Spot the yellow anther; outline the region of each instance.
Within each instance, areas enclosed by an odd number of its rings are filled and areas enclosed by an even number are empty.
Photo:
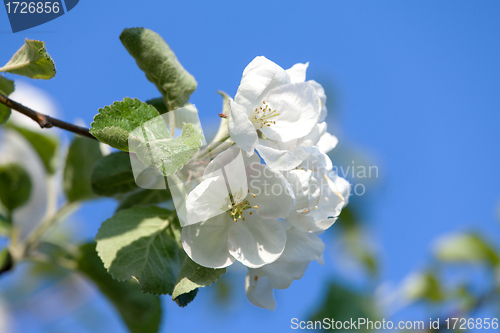
[[[256,209],[258,209],[258,206],[256,205],[253,207]]]

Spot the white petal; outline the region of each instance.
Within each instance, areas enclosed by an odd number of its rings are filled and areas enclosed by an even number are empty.
[[[211,177],[211,173],[227,166],[237,159],[242,159],[243,161],[244,167],[246,167],[253,163],[257,163],[260,164],[260,159],[258,155],[254,154],[250,156],[243,154],[241,149],[237,146],[233,146],[225,150],[216,156],[206,167],[204,171],[204,177]],[[241,161],[236,163],[240,166]],[[226,173],[232,170],[225,170]]]
[[[293,151],[287,150],[281,150],[275,143],[270,140],[259,140],[259,142],[255,148],[259,153],[259,154],[268,166],[276,170],[290,170],[298,166],[302,161],[301,159],[294,155]]]
[[[263,98],[270,90],[282,85],[291,82],[288,75],[283,68],[273,62],[262,56],[259,56],[254,59],[245,69],[237,92],[235,96],[235,101],[250,111],[256,104],[260,104]]]
[[[302,278],[310,262],[277,262],[262,267],[260,270],[265,271],[273,288],[278,289],[285,289],[289,287],[294,280],[298,280]]]
[[[229,188],[233,197],[238,196],[243,198],[247,195],[248,185],[245,166],[246,162],[245,160],[249,160],[245,153],[238,147],[232,147],[222,152],[213,160],[208,165],[204,172],[204,177],[212,177],[221,173],[223,173],[226,180],[227,180]]]
[[[270,91],[264,99],[272,110],[276,110],[278,115],[270,119],[276,121],[270,126],[264,126],[260,129],[267,138],[280,141],[287,141],[307,135],[318,121],[320,111],[319,98],[314,88],[309,83],[292,83],[278,87]]]
[[[304,63],[306,64],[300,63],[294,64],[291,68],[286,70],[286,71],[290,78],[290,82],[293,83],[300,82],[304,82],[306,77],[306,71],[309,65],[309,63]]]
[[[250,120],[245,108],[237,103],[231,100],[230,104],[231,112],[230,110],[228,125],[228,130],[232,140],[242,148],[249,153],[253,153],[256,143],[257,145],[258,137],[255,128]]]
[[[278,172],[271,170],[268,166],[260,164],[252,164],[247,170],[247,175],[249,183],[249,194],[246,198],[252,207],[257,206],[256,213],[263,218],[275,219],[286,218],[294,207],[295,203],[295,198],[293,190],[287,180]]]
[[[338,138],[327,132],[320,137],[320,138],[317,144],[319,150],[323,152],[323,153],[327,153],[334,149],[337,146],[338,142]]]
[[[222,268],[231,265],[235,260],[230,254],[228,248],[228,235],[234,223],[229,214],[229,212],[212,218],[204,222],[183,227],[181,237],[184,250],[191,259],[202,266],[212,268]]]
[[[322,122],[315,125],[312,129],[307,135],[303,137],[298,140],[297,145],[304,146],[304,147],[315,146],[317,145],[322,135],[326,132],[327,126],[326,122]]]
[[[330,172],[333,167],[332,162],[328,155],[318,149],[317,145],[312,147],[301,147],[305,155],[309,156],[301,162],[300,168],[304,168],[309,170],[313,170],[316,174],[321,173]]]
[[[237,223],[233,222],[233,226],[229,232],[229,251],[232,256],[246,266],[252,268],[257,268],[269,263],[273,262],[279,258],[285,247],[286,241],[286,233],[280,221],[261,218],[255,214],[243,221],[239,218]]]
[[[276,262],[264,266],[258,269],[258,272],[269,277],[273,288],[280,289],[285,289],[289,287],[293,281],[302,278],[310,262],[318,259],[322,256],[325,246],[321,239],[315,235],[303,232],[295,228],[287,229],[287,241],[284,252]]]
[[[321,185],[321,195],[317,207],[308,211],[300,212],[292,212],[288,218],[288,221],[295,227],[305,232],[320,232],[329,228],[336,220],[342,209],[347,203],[350,192],[350,184],[344,179],[332,172],[327,175],[323,174]]]
[[[308,262],[319,259],[325,249],[325,245],[321,239],[321,238],[316,235],[308,233],[305,233],[295,228],[287,229],[287,241],[285,250],[279,260],[279,262]]]
[[[187,217],[187,223],[184,225],[189,225],[201,222],[226,212],[229,208],[230,199],[225,180],[220,170],[219,170],[211,174],[214,175],[218,173],[220,174],[207,179],[200,183],[194,190],[190,192],[186,201]]]
[[[287,219],[294,227],[304,232],[321,232],[329,228],[338,218],[330,218],[319,220],[315,219],[315,217],[311,214],[291,212],[291,213]]]
[[[322,122],[325,121],[327,115],[326,100],[326,95],[324,89],[321,84],[320,84],[313,80],[306,81],[313,86],[316,90],[321,101],[321,109],[320,116],[318,122]]]
[[[335,185],[335,187],[338,193],[340,193],[344,200],[344,206],[348,204],[349,196],[350,198],[351,187],[350,183],[345,179],[339,176],[334,172],[333,171],[329,173],[328,172],[328,176],[332,181]]]
[[[319,200],[320,192],[320,187],[316,179],[312,175],[312,171],[308,170],[299,170],[292,170],[283,172],[284,177],[285,177],[295,193],[296,201],[294,209],[299,210],[305,209],[316,206]]]
[[[254,305],[259,307],[268,309],[273,311],[276,307],[276,302],[273,295],[273,289],[268,277],[264,276],[258,276],[254,274],[255,270],[249,269],[249,270],[245,278],[245,292],[249,301]]]

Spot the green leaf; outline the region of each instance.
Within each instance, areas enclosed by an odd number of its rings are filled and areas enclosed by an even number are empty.
[[[0,236],[10,236],[12,224],[11,223],[6,217],[0,214]]]
[[[69,202],[91,199],[95,197],[91,190],[90,179],[91,170],[93,165],[97,161],[103,156],[101,151],[99,142],[95,140],[79,136],[75,136],[69,148],[65,166],[63,183],[65,192]]]
[[[197,264],[186,255],[176,282],[176,284],[171,298],[181,306],[187,305],[182,298],[181,295],[186,295],[199,288],[208,286],[217,281],[220,277],[220,276],[226,272],[226,268],[220,269],[207,268]],[[193,300],[191,299],[188,303]]]
[[[176,138],[172,138],[163,118],[154,107],[135,99],[126,98],[121,102],[116,102],[109,106],[99,110],[99,114],[94,119],[90,133],[101,141],[121,150],[132,152],[145,164],[161,172],[166,176],[177,171],[188,162],[201,146],[203,138],[201,131],[196,125],[189,123],[183,126],[182,134]]]
[[[326,289],[326,297],[311,319],[314,321],[329,318],[335,319],[336,322],[342,321],[342,322],[351,320],[356,321],[360,318],[364,318],[373,321],[378,320],[378,315],[374,300],[364,295],[335,283],[331,282]],[[367,331],[365,326],[358,327],[360,332]]]
[[[140,160],[146,165],[150,166],[161,172],[165,177],[181,169],[184,165],[188,163],[201,146],[203,138],[199,128],[192,124],[185,124],[182,130],[182,134],[178,137],[174,139],[169,138],[170,136],[165,127],[162,131],[161,124],[155,124],[151,122],[144,126],[144,131],[148,132],[148,137],[141,136],[141,132],[137,130],[132,133],[136,135],[137,141],[132,149]]]
[[[10,212],[23,205],[29,200],[31,192],[32,183],[29,175],[21,165],[12,163],[10,164],[0,165],[0,200],[7,210]]]
[[[142,28],[125,29],[120,35],[120,39],[127,50],[136,61],[140,69],[144,71],[148,80],[154,83],[163,96],[166,105],[168,110],[173,110],[181,107],[185,105],[191,95],[197,87],[197,83],[192,75],[187,72],[179,62],[177,58],[166,42],[156,33],[148,29]]]
[[[175,124],[176,128],[182,129],[185,123],[189,123],[194,124],[201,127],[197,109],[194,105],[189,103],[185,104],[182,108],[171,111],[168,110],[162,98],[157,98],[146,101],[146,103],[155,107],[158,111],[162,115],[168,112],[174,112],[175,118]]]
[[[436,243],[434,253],[437,259],[447,262],[466,263],[476,263],[483,262],[494,266],[499,264],[500,260],[496,250],[485,240],[479,235],[471,233],[465,234],[458,234],[447,236],[441,239]]]
[[[168,112],[169,111],[166,105],[165,104],[164,99],[161,97],[157,97],[159,98],[154,98],[146,101],[146,103],[155,107],[157,111],[161,114],[164,114]]]
[[[152,106],[142,102],[138,99],[124,98],[124,100],[119,102],[114,102],[112,105],[99,109],[99,113],[95,116],[90,129],[90,133],[100,141],[120,150],[128,151],[128,144],[129,134],[135,129],[146,123],[146,122],[159,116],[158,111]]]
[[[12,269],[14,265],[14,262],[9,250],[6,248],[0,252],[0,275]]]
[[[56,171],[57,167],[57,155],[59,143],[57,137],[32,131],[25,128],[14,125],[10,122],[7,126],[15,130],[25,137],[25,139],[30,142],[30,143],[40,157],[48,173],[52,174]]]
[[[128,193],[121,198],[117,211],[129,208],[133,206],[147,206],[164,202],[172,198],[170,191],[167,189],[138,189],[138,190]]]
[[[105,196],[113,196],[120,193],[130,192],[139,188],[136,184],[130,160],[129,154],[122,152],[117,152],[103,157],[96,162],[91,171],[91,184],[93,192],[98,195]]]
[[[95,245],[90,243],[80,246],[80,256],[77,262],[79,271],[92,281],[109,300],[120,314],[129,329],[133,333],[153,333],[158,332],[161,319],[161,304],[160,299],[156,296],[145,294],[141,292],[136,282],[132,280],[123,282],[116,281],[108,274],[96,252]]]
[[[5,66],[0,68],[0,72],[8,72],[24,76],[35,79],[50,79],[54,77],[56,73],[55,65],[53,60],[47,52],[45,46],[45,42],[41,41],[25,39],[25,43],[13,56]]]
[[[425,300],[433,302],[441,302],[444,298],[443,289],[439,280],[435,274],[430,271],[426,271],[428,272],[414,274],[408,278],[406,284],[404,288],[404,293],[407,298],[412,301],[416,301]]]
[[[180,228],[174,212],[156,207],[134,207],[129,209],[119,211],[114,216],[103,223],[96,237],[97,251],[109,273],[116,279],[122,281],[127,280],[133,277],[137,279],[143,291],[152,294],[172,294],[175,283],[180,267],[180,261],[183,254],[180,242]]]
[[[6,96],[8,96],[13,92],[15,88],[14,86],[14,82],[2,76],[0,76],[0,93]],[[2,124],[6,122],[9,118],[11,113],[11,109],[3,104],[0,104],[0,124]]]

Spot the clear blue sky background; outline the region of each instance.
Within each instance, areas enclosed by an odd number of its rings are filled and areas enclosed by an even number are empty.
[[[59,102],[62,119],[71,122],[81,117],[88,125],[99,108],[128,96],[146,100],[159,95],[122,46],[118,37],[123,28],[141,26],[155,30],[169,43],[183,65],[198,80],[198,89],[190,99],[198,108],[205,131],[217,124],[222,100],[215,90],[222,90],[234,96],[244,67],[256,56],[264,55],[286,69],[297,62],[310,62],[308,77],[325,85],[335,96],[331,96],[329,125],[347,150],[361,151],[379,170],[377,185],[367,187],[371,200],[365,216],[373,232],[373,241],[379,244],[382,261],[382,281],[399,281],[427,260],[433,240],[440,235],[457,230],[479,230],[498,243],[500,232],[497,216],[500,197],[500,19],[500,1],[257,1],[81,1],[72,11],[49,23],[15,34],[11,32],[6,12],[0,8],[0,63],[5,63],[27,38],[45,40],[50,55],[56,60],[57,76],[49,81],[33,81],[34,85],[49,92]],[[166,297],[163,331],[229,329],[244,332],[275,332],[288,331],[291,317],[305,318],[321,295],[321,284],[334,269],[330,254],[333,244],[328,243],[326,267],[312,265],[302,280],[294,283],[289,290],[277,293],[278,308],[274,313],[250,306],[244,296],[242,275],[229,308],[213,307],[213,291],[200,291],[198,300],[181,310]],[[101,222],[112,214],[115,205],[110,201],[86,206],[79,215],[88,237],[92,237]],[[93,304],[112,314],[104,302],[97,299]],[[76,327],[70,322],[59,322],[57,327]]]

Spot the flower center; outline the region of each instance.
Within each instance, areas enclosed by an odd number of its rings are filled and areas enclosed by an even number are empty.
[[[250,117],[250,119],[256,128],[262,128],[265,126],[270,126],[275,123],[275,121],[271,119],[279,115],[276,110],[272,110],[265,101],[263,101],[263,105],[255,109]]]
[[[228,207],[230,211],[230,214],[235,222],[237,222],[240,217],[244,222],[245,220],[245,216],[244,218],[243,214],[246,210],[252,210],[248,212],[249,216],[253,214],[253,209],[258,209],[258,206],[251,206],[248,200],[245,200],[242,195],[238,191],[234,196],[230,196],[231,202],[231,203]],[[252,194],[255,199],[256,195]]]

